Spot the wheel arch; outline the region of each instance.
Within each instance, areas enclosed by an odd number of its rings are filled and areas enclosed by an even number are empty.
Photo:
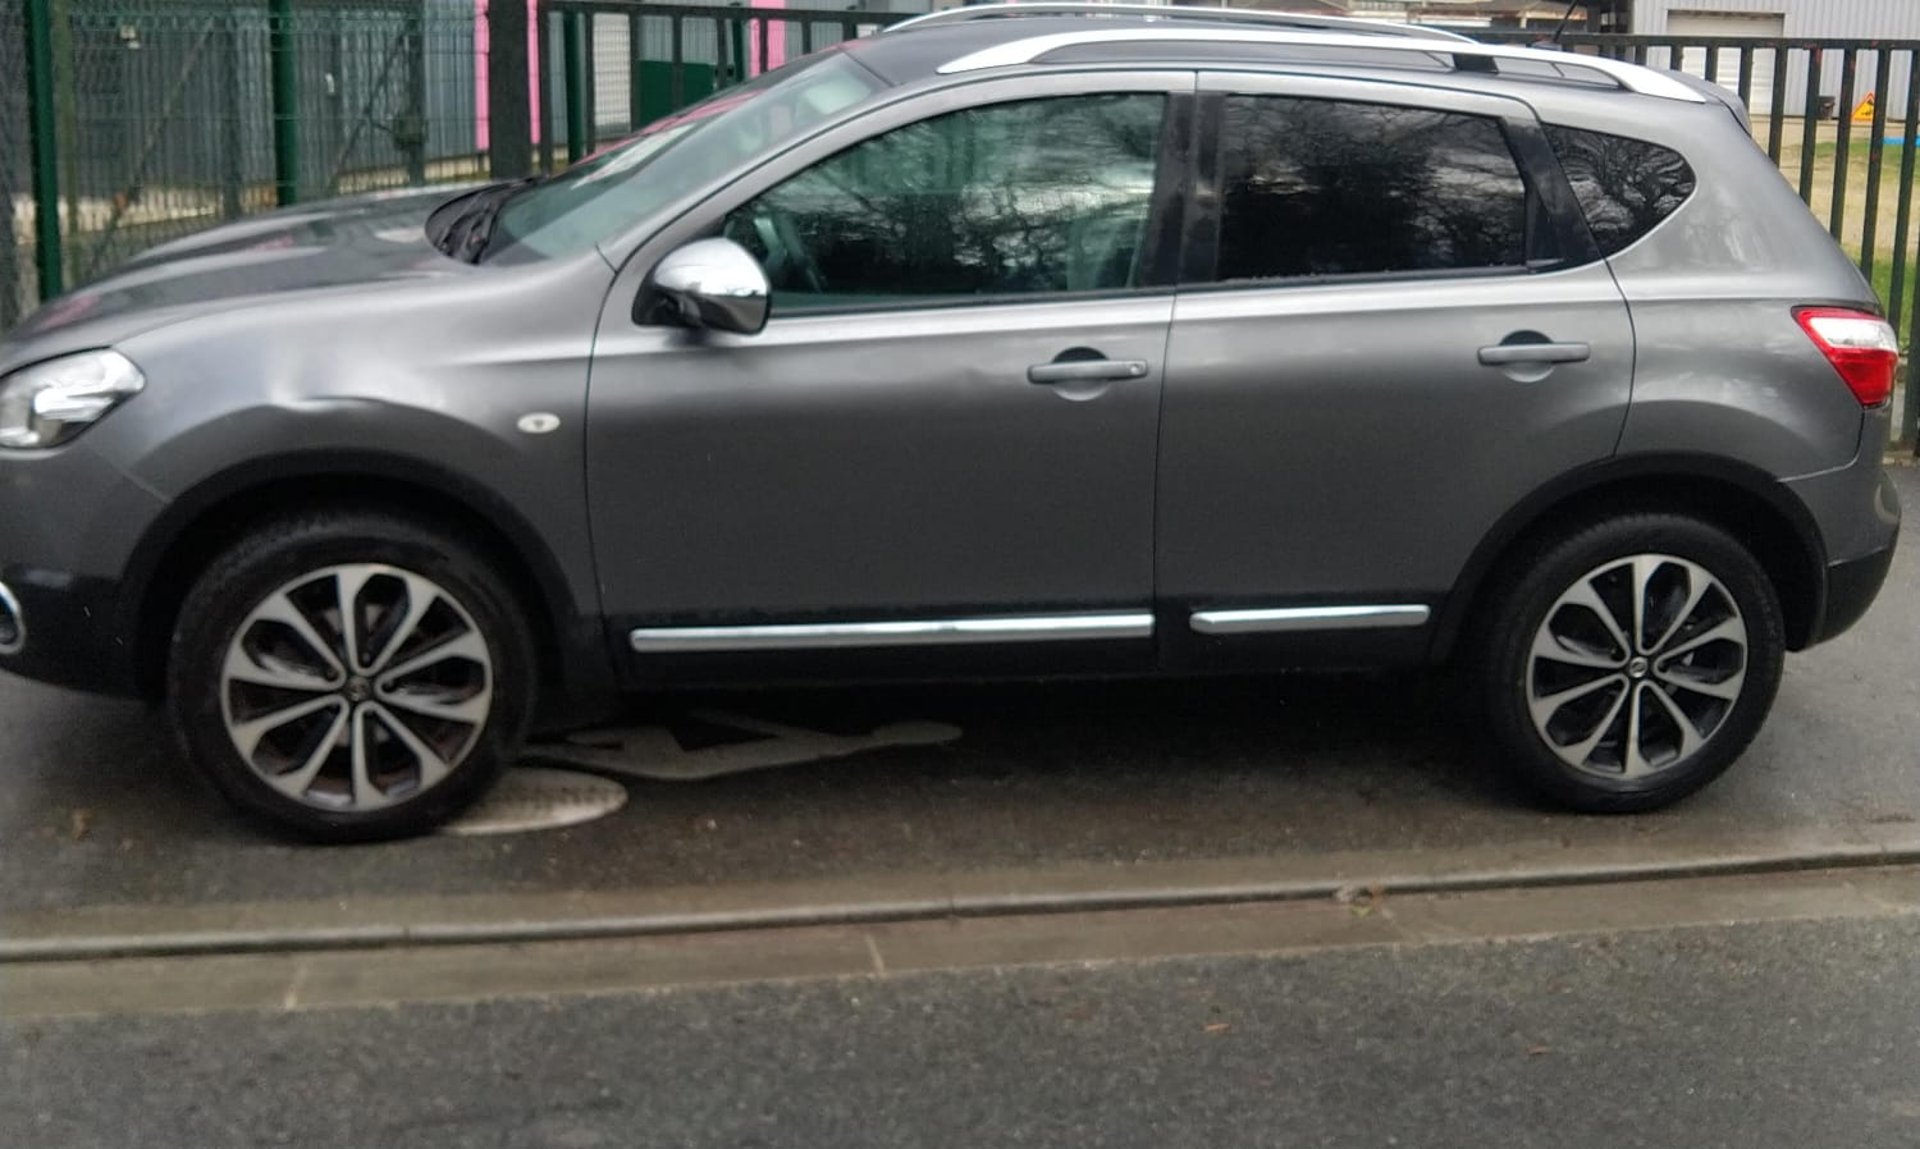
[[[126,568],[121,633],[132,637],[135,680],[141,695],[155,699],[163,692],[168,649],[181,605],[196,579],[228,544],[289,507],[350,506],[411,513],[428,522],[446,524],[484,548],[495,559],[534,624],[543,694],[611,682],[611,669],[595,610],[582,610],[568,586],[562,566],[533,525],[504,498],[481,485],[427,463],[377,452],[325,450],[296,453],[243,463],[204,480],[173,502],[140,539]]]
[[[1695,454],[1651,454],[1614,459],[1570,474],[1539,488],[1500,520],[1475,549],[1442,608],[1435,627],[1430,656],[1436,662],[1449,658],[1503,561],[1542,534],[1609,514],[1648,510],[1687,513],[1726,529],[1750,549],[1779,595],[1789,649],[1805,649],[1820,631],[1826,596],[1827,559],[1824,543],[1811,513],[1777,479],[1752,466],[1718,456]]]

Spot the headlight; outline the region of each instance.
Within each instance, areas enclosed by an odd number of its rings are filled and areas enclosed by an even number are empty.
[[[94,350],[66,356],[20,369],[0,380],[0,448],[44,448],[66,442],[144,386],[144,376],[130,360],[114,350]]]

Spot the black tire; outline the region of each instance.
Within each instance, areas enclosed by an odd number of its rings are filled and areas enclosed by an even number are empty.
[[[247,534],[216,559],[195,584],[183,604],[171,644],[167,672],[167,710],[176,735],[187,756],[216,789],[244,813],[278,831],[312,841],[339,842],[380,840],[419,834],[442,824],[481,796],[516,755],[528,721],[535,690],[535,647],[521,605],[482,550],[459,536],[406,518],[377,512],[344,509],[318,511],[275,520]],[[427,578],[464,616],[435,614],[463,628],[469,620],[483,641],[492,665],[484,670],[492,690],[474,687],[472,693],[490,698],[487,712],[471,733],[452,735],[465,747],[443,777],[415,793],[369,809],[332,808],[280,792],[245,760],[227,727],[225,663],[231,645],[256,608],[305,575],[351,564],[381,564]],[[345,730],[354,731],[355,714],[370,708],[343,697]],[[400,644],[408,637],[395,631],[392,666],[400,666]],[[405,746],[390,733],[377,732],[387,748]],[[311,739],[315,747],[328,740],[324,734]],[[357,688],[364,697],[370,688],[363,680]]]
[[[1778,689],[1786,644],[1777,590],[1749,551],[1722,529],[1685,515],[1633,512],[1540,540],[1508,560],[1476,617],[1475,656],[1471,672],[1493,750],[1508,775],[1534,793],[1557,804],[1583,812],[1628,813],[1660,808],[1694,793],[1724,772],[1745,750],[1764,723]],[[1669,555],[1696,564],[1724,587],[1747,631],[1742,680],[1730,704],[1707,702],[1708,715],[1717,721],[1692,753],[1680,753],[1678,724],[1658,713],[1665,703],[1652,690],[1699,705],[1703,698],[1647,682],[1644,723],[1662,722],[1674,732],[1672,758],[1639,778],[1610,777],[1595,762],[1579,769],[1555,751],[1531,714],[1531,692],[1551,693],[1561,687],[1541,684],[1532,654],[1535,637],[1562,596],[1608,563],[1638,555]],[[1623,708],[1641,704],[1634,685],[1645,680],[1622,668]],[[1623,756],[1626,726],[1599,753]],[[1592,713],[1605,713],[1613,687],[1596,693]],[[1601,717],[1582,730],[1599,730],[1607,721]],[[1630,651],[1627,659],[1662,664],[1662,658],[1636,659]],[[1558,665],[1547,665],[1539,673],[1558,672]],[[1677,635],[1666,647],[1685,645]],[[1611,673],[1593,669],[1594,678]]]

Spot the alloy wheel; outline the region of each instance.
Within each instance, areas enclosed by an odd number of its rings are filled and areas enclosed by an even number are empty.
[[[349,564],[318,569],[284,585],[257,604],[234,633],[223,662],[221,686],[222,715],[234,749],[254,773],[280,793],[309,806],[340,811],[371,811],[413,798],[444,780],[466,759],[485,728],[492,705],[494,670],[485,636],[451,592],[417,573],[385,564]]]
[[[1694,756],[1721,729],[1740,698],[1747,675],[1748,629],[1733,595],[1721,581],[1697,563],[1673,555],[1641,554],[1609,561],[1582,576],[1556,600],[1535,632],[1527,661],[1526,686],[1528,707],[1536,732],[1563,762],[1583,772],[1613,779],[1637,780],[1669,770]]]

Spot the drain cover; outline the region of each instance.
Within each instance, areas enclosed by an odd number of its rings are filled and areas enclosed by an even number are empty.
[[[458,818],[440,828],[439,833],[466,836],[514,833],[578,825],[612,813],[624,806],[629,795],[622,783],[602,777],[565,770],[522,766],[508,771],[489,794]]]

